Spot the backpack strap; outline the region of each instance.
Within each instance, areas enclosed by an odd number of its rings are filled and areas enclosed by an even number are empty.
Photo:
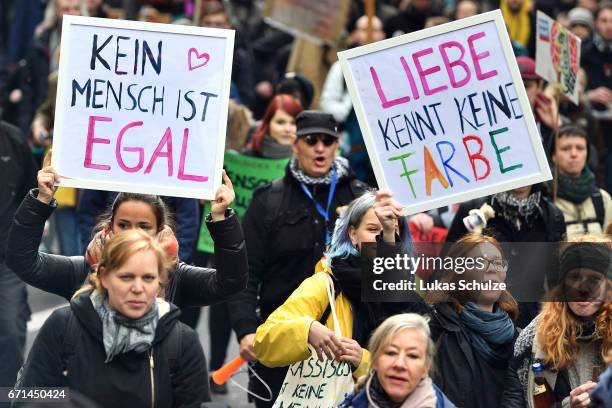
[[[164,344],[166,351],[170,373],[171,381],[178,371],[179,367],[179,358],[182,346],[182,332],[180,324],[176,323],[173,328],[168,335],[168,339]]]
[[[69,373],[69,363],[71,358],[75,353],[76,346],[81,333],[81,327],[76,318],[73,311],[70,309],[63,335],[63,340],[61,356],[62,368],[62,373],[64,377],[68,377]]]
[[[597,222],[604,228],[605,210],[604,206],[603,197],[600,190],[598,188],[597,191],[592,194],[591,197],[594,206],[596,217]]]
[[[284,176],[272,182],[266,197],[266,214],[264,218],[264,228],[269,231],[273,223],[278,217],[284,196],[285,185],[284,180]]]

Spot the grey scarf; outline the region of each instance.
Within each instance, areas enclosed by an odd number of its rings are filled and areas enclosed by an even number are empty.
[[[261,149],[261,153],[264,158],[275,159],[282,159],[291,157],[292,153],[291,145],[282,145],[271,139],[269,135],[265,135],[264,139],[262,141]]]
[[[108,301],[108,295],[94,292],[91,298],[94,308],[98,314],[102,322],[103,342],[107,357],[105,363],[110,362],[116,356],[133,350],[138,353],[142,353],[150,348],[155,336],[155,332],[159,318],[158,307],[157,302],[154,302],[151,308],[145,315],[138,319],[131,319],[124,316],[111,308]]]
[[[290,164],[290,170],[294,178],[298,181],[308,185],[330,185],[332,178],[332,169],[325,175],[321,177],[312,177],[305,174],[299,167],[298,161],[296,157],[292,157]],[[338,181],[347,176],[349,172],[349,164],[347,159],[340,156],[336,156],[332,165],[332,168],[336,168]]]

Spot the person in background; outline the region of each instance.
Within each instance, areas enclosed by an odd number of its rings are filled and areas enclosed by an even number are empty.
[[[171,263],[158,241],[142,230],[132,230],[117,234],[106,244],[96,269],[89,277],[89,282],[75,293],[69,305],[54,311],[42,326],[16,384],[17,387],[68,387],[104,406],[122,406],[199,407],[202,402],[211,401],[207,383],[200,380],[207,375],[204,355],[196,332],[178,321],[179,309],[162,299]]]
[[[320,102],[320,109],[333,115],[335,120],[343,126],[347,145],[345,154],[358,179],[372,186],[376,185],[374,174],[366,149],[365,143],[360,129],[350,96],[343,77],[340,62],[336,61],[331,67],[324,84]],[[367,39],[368,16],[361,16],[357,21],[348,41],[348,48],[366,45]],[[372,20],[373,28],[373,41],[379,41],[385,38],[382,23],[378,17],[374,16]]]
[[[567,16],[568,20],[568,27],[572,33],[578,36],[584,44],[585,41],[591,40],[594,30],[594,21],[592,13],[587,9],[580,7],[576,7],[569,11]]]
[[[400,13],[388,19],[384,25],[385,37],[389,38],[416,31],[423,29],[425,27],[425,23],[428,17],[434,14],[432,0],[413,0],[404,3],[407,4],[403,10],[400,7]]]
[[[501,0],[499,5],[511,39],[527,50],[529,56],[535,56],[535,16],[531,7],[532,4],[530,0]]]
[[[601,1],[595,13],[595,30],[591,40],[583,42],[581,53],[581,67],[585,70],[587,75],[586,94],[592,106],[594,114],[600,118],[600,125],[607,152],[605,159],[605,173],[607,190],[612,192],[612,1]]]
[[[272,159],[279,159],[292,157],[292,146],[296,139],[296,118],[302,111],[302,107],[299,101],[290,95],[284,94],[278,94],[270,102],[258,127],[253,134],[248,147],[244,150],[244,154],[257,157]]]
[[[291,95],[296,99],[300,101],[302,108],[306,110],[310,109],[311,104],[314,96],[314,87],[311,81],[303,75],[293,72],[287,72],[284,77],[280,80],[276,86],[276,94],[287,94]]]
[[[18,198],[26,194],[29,189],[35,185],[36,166],[33,160],[29,147],[19,129],[5,122],[0,121],[0,176],[3,181],[0,185],[0,257],[0,362],[0,387],[9,387],[14,385],[17,373],[22,364],[27,330],[27,322],[30,316],[30,310],[28,305],[26,285],[5,263],[8,234],[11,222],[19,204]]]
[[[560,282],[551,290],[549,298],[543,303],[541,312],[521,333],[515,344],[514,355],[506,381],[507,385],[501,406],[510,408],[532,406],[534,395],[534,378],[533,363],[540,362],[544,369],[541,375],[546,379],[550,388],[552,400],[566,407],[577,408],[590,407],[590,394],[595,387],[600,373],[605,370],[604,358],[612,349],[612,260],[611,239],[593,236],[584,236],[573,240],[560,256]]]
[[[612,200],[608,192],[597,187],[594,174],[586,164],[589,153],[589,146],[587,134],[583,129],[572,125],[568,125],[559,129],[557,140],[554,141],[552,159],[558,169],[556,184],[557,189],[556,194],[555,204],[563,213],[567,230],[567,238],[571,239],[584,234],[602,234],[606,225],[612,220]]]
[[[249,266],[249,282],[246,290],[235,296],[229,303],[232,326],[240,343],[240,355],[248,361],[256,363],[257,357],[253,349],[256,328],[269,317],[306,278],[312,275],[312,268],[320,259],[326,246],[330,242],[332,229],[337,217],[337,208],[345,205],[364,192],[367,186],[355,179],[346,160],[335,155],[338,148],[338,126],[332,115],[316,111],[304,111],[296,117],[297,137],[292,144],[293,157],[287,166],[284,177],[257,189],[243,219]],[[268,368],[257,362],[253,367],[272,388],[279,389],[285,374],[282,370]],[[250,385],[250,390],[260,395],[267,395],[267,391],[254,380]],[[257,408],[268,407],[273,403],[256,400]]]
[[[240,103],[249,106],[254,98],[254,87],[255,83],[253,67],[254,65],[253,58],[246,45],[240,31],[237,31],[233,55],[232,72],[232,83],[236,86],[239,95]],[[202,3],[202,12],[200,22],[200,26],[205,27],[228,29],[234,29],[227,11],[222,3],[217,1],[207,1]]]
[[[461,0],[456,3],[454,10],[452,14],[454,20],[459,20],[468,17],[476,15],[480,13],[480,5],[477,1],[471,0]]]
[[[417,314],[406,313],[396,315],[388,318],[374,331],[369,341],[368,349],[371,354],[371,367],[367,376],[359,381],[355,394],[348,397],[341,407],[349,407],[360,408],[397,406],[409,408],[451,408],[455,406],[430,379],[430,372],[434,371],[435,346],[430,336],[430,329],[426,318]]]

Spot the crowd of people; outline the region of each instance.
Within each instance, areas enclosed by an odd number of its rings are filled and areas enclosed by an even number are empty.
[[[84,406],[169,406],[197,407],[229,389],[210,380],[210,373],[224,365],[230,333],[235,332],[241,357],[251,366],[250,399],[257,408],[271,407],[282,392],[291,365],[307,359],[332,360],[349,368],[356,387],[338,405],[345,407],[612,407],[612,138],[612,1],[602,0],[378,0],[370,17],[366,0],[350,0],[342,40],[335,46],[314,44],[265,23],[263,1],[225,0],[120,1],[116,0],[11,0],[0,3],[0,167],[3,175],[0,232],[0,387],[69,387]],[[60,176],[51,165],[62,19],[67,14],[201,26],[236,30],[225,151],[265,160],[287,160],[283,176],[253,189],[252,201],[241,218],[232,207],[237,196],[228,173],[210,204],[187,198],[57,187]],[[523,83],[535,120],[554,179],[405,217],[392,192],[379,189],[336,52],[468,17],[501,8]],[[415,254],[413,230],[427,234],[434,226],[446,230],[445,255],[452,258],[483,256],[486,262],[463,273],[437,271],[432,277],[449,285],[467,277],[483,281],[521,283],[520,289],[459,291],[408,291],[403,302],[363,301],[364,248],[375,242],[375,257]],[[581,38],[578,105],[536,74],[535,51],[537,10],[545,12]],[[25,348],[29,310],[26,284],[60,296],[70,304],[55,311],[42,326],[27,356]],[[195,329],[202,306],[210,306],[208,363]],[[477,233],[464,221],[473,211],[487,207],[494,211],[484,230]],[[202,226],[210,231],[215,253],[207,253],[196,244]],[[559,253],[542,253],[542,244],[560,247]]]

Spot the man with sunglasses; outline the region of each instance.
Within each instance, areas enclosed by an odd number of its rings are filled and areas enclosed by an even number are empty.
[[[315,111],[305,111],[296,116],[297,136],[292,145],[293,156],[286,168],[284,177],[255,190],[252,201],[243,219],[243,225],[249,260],[249,282],[246,290],[236,296],[229,304],[232,325],[240,342],[240,353],[247,361],[257,362],[253,349],[253,341],[256,329],[274,310],[282,304],[304,279],[312,275],[314,266],[321,257],[326,246],[330,241],[337,214],[337,209],[347,204],[366,190],[368,186],[355,178],[345,158],[335,155],[339,145],[338,125],[331,114]],[[272,389],[273,397],[270,402],[255,399],[257,408],[271,407],[279,391],[286,373],[287,368],[268,368],[258,363],[254,367],[256,371]],[[254,379],[250,385],[251,392],[264,397],[269,395],[260,381]]]

